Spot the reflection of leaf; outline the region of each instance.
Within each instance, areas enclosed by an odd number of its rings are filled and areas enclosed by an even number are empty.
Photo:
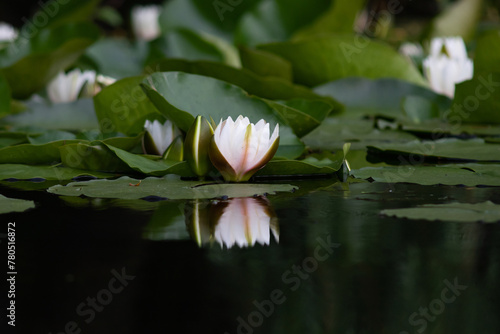
[[[260,49],[274,53],[290,61],[292,65],[294,78],[297,83],[309,86],[314,86],[347,77],[357,76],[375,79],[379,78],[388,77],[400,79],[420,85],[427,86],[426,82],[416,68],[405,58],[389,46],[384,44],[354,35],[334,35],[336,36],[320,37],[294,42],[285,42],[260,45]]]
[[[400,144],[396,143],[375,145],[368,147],[370,153],[380,155],[380,154],[396,156],[406,155],[431,157],[436,158],[443,158],[451,160],[464,160],[487,161],[500,161],[500,145],[495,144],[485,143],[483,139],[461,140],[453,139],[442,139],[434,141],[416,141]]]
[[[179,72],[156,72],[145,79],[142,85],[146,93],[151,100],[162,113],[183,131],[187,131],[197,115],[201,115],[208,119],[212,118],[217,122],[230,116],[235,120],[240,114],[248,117],[252,123],[257,123],[261,118],[270,123],[271,130],[280,122],[280,144],[276,156],[290,158],[297,158],[302,152],[304,147],[292,130],[274,110],[258,97],[250,97],[241,88],[213,78]]]
[[[413,208],[406,208],[382,210],[380,214],[401,218],[436,221],[434,220],[443,221],[461,222],[468,223],[479,222],[492,223],[500,221],[500,206],[489,201],[474,204],[466,203],[432,204],[423,205]]]
[[[139,180],[126,177],[122,177],[115,180],[95,180],[84,182],[74,182],[64,186],[57,185],[48,189],[49,192],[60,195],[73,196],[81,196],[109,198],[136,199],[153,196],[165,199],[193,199],[214,198],[226,196],[231,197],[244,197],[256,195],[270,194],[280,191],[290,192],[296,187],[286,184],[218,184],[194,181],[181,181],[178,177],[168,178],[158,178],[150,177],[142,180],[138,186],[129,186],[138,184]]]
[[[500,186],[500,165],[457,164],[455,165],[433,166],[413,166],[409,165],[378,167],[367,167],[352,171],[351,174],[357,178],[366,179],[370,178],[377,182],[390,183],[414,183],[422,185],[457,185],[476,186],[480,185],[493,186]]]
[[[8,198],[2,195],[0,195],[0,214],[3,214],[11,212],[21,212],[35,207],[35,205],[33,201],[24,200],[18,199]]]

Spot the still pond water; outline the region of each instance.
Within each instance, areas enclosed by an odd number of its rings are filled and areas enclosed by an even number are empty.
[[[2,222],[16,221],[17,260],[18,272],[16,285],[17,333],[353,333],[500,333],[500,224],[473,224],[402,220],[379,215],[382,209],[414,206],[421,203],[478,202],[489,200],[500,204],[500,189],[365,183],[342,184],[327,180],[290,181],[301,189],[293,193],[279,193],[260,200],[277,217],[263,234],[269,245],[256,244],[252,247],[221,247],[216,240],[228,240],[231,236],[220,234],[210,243],[203,239],[203,227],[193,228],[193,207],[215,207],[215,202],[157,202],[57,197],[42,191],[19,190],[4,182],[0,189],[5,196],[35,200],[36,208],[25,212],[0,215]]]

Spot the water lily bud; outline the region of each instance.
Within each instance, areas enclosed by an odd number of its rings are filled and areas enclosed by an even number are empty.
[[[270,138],[270,124],[262,120],[254,124],[250,123],[249,119],[240,115],[234,122],[230,116],[226,121],[221,121],[216,129],[210,145],[210,158],[213,164],[219,171],[226,181],[232,181],[237,182],[248,181],[252,175],[267,164],[277,151],[279,144],[279,125],[277,124]]]
[[[209,172],[212,167],[209,156],[209,151],[210,141],[213,135],[213,129],[205,117],[201,116],[197,116],[186,135],[185,144],[185,152],[184,150],[185,157],[193,172],[197,175],[201,177],[205,176]]]
[[[143,147],[144,153],[152,154],[157,155],[164,155],[165,151],[167,150],[174,140],[180,133],[173,123],[168,120],[163,124],[162,124],[157,120],[152,121],[146,120],[144,127],[146,131],[143,138]]]
[[[145,6],[135,6],[132,10],[132,16],[131,14],[133,32],[137,39],[148,41],[152,40],[158,37],[161,32],[159,22],[159,16],[161,12],[161,6],[153,5],[149,5]]]
[[[183,161],[184,159],[184,142],[181,134],[174,139],[170,145],[165,151],[163,155],[163,159],[165,160],[178,161]]]
[[[50,100],[54,103],[68,103],[76,100],[80,94],[85,97],[90,97],[95,94],[96,78],[96,72],[92,71],[87,71],[81,72],[80,69],[74,69],[66,74],[62,71],[47,85],[47,92]]]
[[[473,62],[468,58],[464,42],[459,36],[454,38],[436,38],[431,41],[431,53],[423,62],[423,66],[425,74],[433,90],[438,93],[446,95],[453,99],[456,84],[472,78],[473,74]]]

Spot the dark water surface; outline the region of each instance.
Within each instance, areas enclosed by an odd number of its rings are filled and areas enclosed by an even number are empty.
[[[323,180],[289,182],[300,187],[300,191],[267,196],[279,220],[279,243],[272,235],[269,246],[221,248],[219,244],[200,246],[189,237],[183,215],[187,206],[182,202],[151,202],[56,197],[43,191],[24,191],[3,185],[0,192],[6,196],[36,200],[36,208],[27,212],[0,215],[4,227],[8,221],[16,221],[17,263],[16,300],[17,310],[16,333],[347,333],[500,333],[500,224],[458,223],[403,220],[381,216],[382,209],[414,206],[421,203],[480,202],[487,200],[500,204],[500,189],[410,185],[360,184],[343,185]]]

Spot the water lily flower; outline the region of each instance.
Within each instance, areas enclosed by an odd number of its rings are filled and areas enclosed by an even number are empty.
[[[257,243],[263,245],[269,245],[271,241],[271,233],[275,240],[279,243],[279,235],[278,220],[275,213],[267,199],[262,197],[248,197],[246,198],[234,198],[224,201],[215,202],[210,204],[196,200],[185,208],[186,225],[191,236],[200,246],[208,244],[218,243],[222,247],[230,248],[236,245],[240,247],[254,246]]]
[[[161,12],[161,6],[153,5],[148,5],[146,6],[135,6],[132,10],[132,28],[135,36],[139,39],[147,41],[153,40],[159,36],[161,32],[159,22],[159,16]]]
[[[452,37],[448,38],[436,38],[431,41],[431,50],[430,54],[423,62],[423,66],[425,74],[430,83],[432,89],[438,93],[446,95],[453,99],[455,91],[455,84],[472,78],[473,74],[473,65],[472,60],[468,58],[464,42],[461,37]]]
[[[162,124],[157,120],[152,121],[146,120],[144,127],[146,131],[143,141],[143,146],[145,153],[148,153],[158,155],[163,155],[167,149],[181,133],[179,131],[171,121],[167,120]]]
[[[279,144],[279,125],[277,124],[271,136],[269,124],[262,119],[254,125],[248,118],[240,115],[234,122],[231,117],[224,121],[221,120],[216,129],[210,145],[209,155],[212,162],[222,175],[226,181],[232,181],[237,182],[248,181],[252,175],[267,164],[277,151]]]
[[[195,174],[200,177],[204,177],[209,172],[212,167],[209,156],[209,151],[210,141],[214,132],[212,127],[206,118],[198,115],[186,135],[185,144],[185,152],[186,160]]]
[[[66,74],[62,71],[47,85],[47,92],[50,100],[54,103],[65,103],[75,101],[81,93],[82,96],[89,97],[95,95],[96,89],[95,90],[96,82],[96,73],[93,71],[87,71],[81,72],[80,69],[74,69]]]
[[[12,26],[6,23],[2,22],[0,22],[0,43],[6,42],[10,42],[16,39],[18,35],[18,31]]]

